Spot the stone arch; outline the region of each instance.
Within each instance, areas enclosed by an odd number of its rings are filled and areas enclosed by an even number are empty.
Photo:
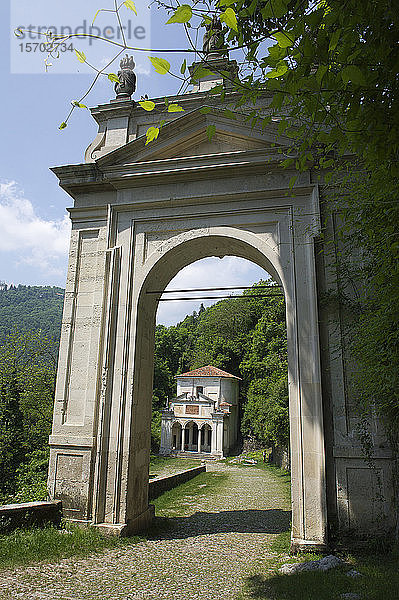
[[[187,451],[196,452],[198,448],[198,441],[199,427],[196,421],[191,419],[185,423],[184,430],[184,450]]]
[[[149,254],[136,279],[135,304],[133,311],[136,317],[131,356],[137,358],[133,362],[132,378],[134,383],[133,406],[141,406],[141,414],[148,413],[151,394],[153,363],[153,342],[157,304],[162,291],[173,277],[184,267],[196,260],[207,257],[233,255],[250,260],[266,270],[281,284],[285,294],[288,347],[288,370],[290,409],[290,423],[292,479],[293,536],[294,544],[324,546],[326,537],[326,521],[324,439],[321,395],[316,296],[312,263],[305,265],[301,280],[295,269],[295,256],[291,245],[283,250],[255,233],[232,227],[209,227],[186,231],[165,241],[153,252]],[[143,402],[146,397],[148,406],[143,412]],[[131,463],[130,468],[133,473],[138,467]],[[128,461],[132,461],[134,454],[130,453]],[[155,291],[159,294],[148,294]]]
[[[182,449],[182,437],[183,429],[182,425],[179,420],[175,420],[172,425],[172,450],[174,451],[178,451]]]
[[[206,453],[211,452],[212,444],[212,427],[208,423],[204,423],[201,427],[200,429],[201,441],[201,451]]]

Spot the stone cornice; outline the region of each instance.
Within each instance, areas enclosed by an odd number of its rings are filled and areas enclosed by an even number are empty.
[[[81,193],[94,192],[101,186],[101,191],[108,191],[140,186],[158,185],[169,182],[171,178],[175,181],[198,180],[223,177],[240,176],[248,174],[260,174],[265,175],[272,172],[286,172],[281,166],[281,155],[275,151],[261,150],[239,151],[203,156],[183,157],[139,162],[123,165],[102,165],[98,163],[61,166],[51,169],[58,178],[60,186],[74,198]]]

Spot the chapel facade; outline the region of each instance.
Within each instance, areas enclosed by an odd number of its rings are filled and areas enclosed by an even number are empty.
[[[239,378],[214,366],[208,365],[182,374],[177,376],[177,395],[162,412],[161,429],[161,442],[160,453],[165,455],[172,454],[187,454],[195,453],[209,455],[220,458],[226,455],[236,445],[238,429]]]

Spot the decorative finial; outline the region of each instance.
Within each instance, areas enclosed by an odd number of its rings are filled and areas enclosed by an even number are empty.
[[[120,62],[120,69],[118,72],[119,83],[116,83],[114,88],[116,93],[116,100],[129,100],[136,89],[136,76],[134,72],[135,65],[134,58],[127,54]]]
[[[206,58],[215,58],[219,57],[226,52],[224,36],[222,32],[222,25],[217,15],[212,18],[212,22],[206,25],[206,31],[204,35],[203,42],[203,51]]]

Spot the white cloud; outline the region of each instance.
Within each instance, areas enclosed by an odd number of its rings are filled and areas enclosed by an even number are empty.
[[[264,270],[248,260],[232,256],[227,256],[222,259],[211,257],[194,262],[183,269],[171,280],[166,289],[180,289],[216,287],[243,286],[249,286],[261,279],[268,279],[268,274]],[[160,302],[157,314],[157,322],[166,325],[175,324],[183,319],[186,315],[198,310],[201,303],[208,307],[216,301],[199,299],[197,300]],[[228,295],[229,291],[214,292],[182,293],[164,295],[165,298],[194,296]]]
[[[26,198],[15,182],[0,182],[0,253],[7,256],[7,261],[12,263],[15,267],[25,265],[38,269],[42,275],[61,275],[65,272],[68,253],[70,233],[70,222],[67,214],[61,220],[46,220],[38,216],[31,201]]]

